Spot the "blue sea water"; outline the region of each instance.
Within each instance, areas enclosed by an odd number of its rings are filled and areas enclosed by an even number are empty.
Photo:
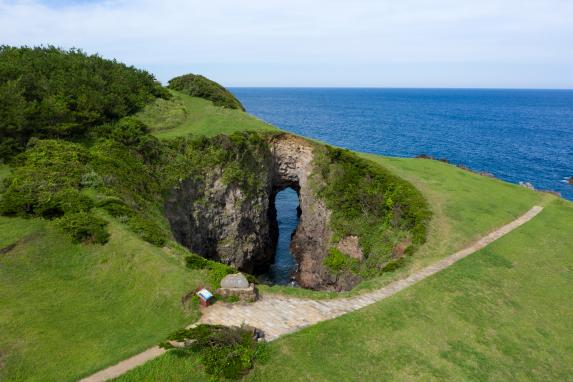
[[[296,271],[297,265],[290,251],[291,234],[293,233],[298,223],[297,207],[299,206],[298,194],[292,188],[287,188],[276,195],[275,204],[277,211],[277,219],[279,230],[279,235],[274,263],[271,266],[268,273],[268,277],[274,284],[285,285],[291,283],[291,275]]]
[[[287,131],[313,138],[338,146],[360,151],[390,156],[411,157],[421,154],[447,159],[454,164],[462,164],[476,171],[486,171],[504,180],[515,183],[530,182],[538,189],[557,191],[565,198],[573,200],[573,186],[566,184],[566,178],[573,176],[573,90],[485,90],[453,89],[343,89],[289,88],[232,88],[233,92],[252,114]],[[277,257],[287,254],[288,248],[278,250]],[[291,195],[286,204],[295,203],[296,195]],[[282,203],[277,200],[277,209],[280,215]],[[283,228],[290,233],[296,225]]]

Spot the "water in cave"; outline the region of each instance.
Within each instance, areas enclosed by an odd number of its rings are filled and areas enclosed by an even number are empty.
[[[268,281],[273,284],[283,285],[292,284],[292,276],[297,268],[297,264],[290,250],[291,236],[297,226],[299,219],[297,210],[299,205],[298,193],[291,188],[287,188],[276,194],[275,202],[279,234],[274,262],[270,267],[267,275]]]

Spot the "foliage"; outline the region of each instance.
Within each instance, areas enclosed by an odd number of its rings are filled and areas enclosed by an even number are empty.
[[[21,166],[16,167],[12,175],[5,180],[6,189],[0,204],[0,213],[6,215],[56,217],[60,216],[67,212],[76,212],[82,210],[88,210],[91,206],[84,196],[79,195],[78,189],[85,166],[89,159],[89,152],[81,146],[77,144],[59,140],[30,141],[29,149],[16,159]]]
[[[109,239],[109,234],[106,230],[107,223],[104,219],[99,218],[88,212],[79,212],[75,213],[67,214],[58,220],[58,224],[71,236],[73,241],[79,243],[86,243],[105,244]]]
[[[131,230],[138,235],[144,240],[154,245],[161,247],[165,245],[167,241],[167,233],[152,220],[143,218],[137,215],[132,215],[129,219],[127,223]]]
[[[180,91],[188,95],[206,99],[212,101],[214,105],[232,109],[245,110],[243,106],[237,98],[221,85],[200,75],[188,74],[170,79],[169,82],[169,88],[175,90]]]
[[[266,163],[269,159],[269,152],[267,142],[262,135],[255,132],[239,132],[228,135],[219,135],[211,138],[203,137],[190,137],[176,139],[166,142],[165,157],[165,166],[162,171],[164,175],[164,185],[174,185],[180,180],[190,178],[201,179],[210,173],[217,172],[223,172],[223,181],[228,185],[235,185],[243,190],[246,196],[256,193],[263,185],[260,175],[264,173]]]
[[[257,342],[253,337],[253,329],[246,327],[229,327],[218,325],[206,325],[202,324],[193,328],[180,330],[170,336],[168,340],[183,343],[185,348],[193,353],[198,354],[205,368],[205,372],[218,378],[238,379],[247,373],[249,369],[252,369],[258,356],[267,361],[269,356],[265,348],[258,348]],[[173,349],[173,345],[163,342],[162,346],[168,349]]]
[[[113,121],[134,113],[157,97],[169,97],[169,93],[148,73],[114,61],[106,60],[96,55],[89,56],[79,50],[73,49],[68,51],[52,47],[17,47],[0,46],[0,132],[0,158],[7,158],[24,149],[27,142],[31,137],[54,138],[54,137],[71,138],[83,136],[94,126]]]
[[[353,259],[346,255],[336,248],[330,248],[328,254],[324,260],[323,264],[333,272],[336,273],[345,270],[351,270],[356,269],[359,263],[356,259]]]
[[[323,263],[334,272],[351,271],[369,279],[393,268],[385,266],[392,261],[393,248],[408,237],[416,248],[425,241],[427,224],[431,215],[427,203],[422,195],[410,184],[381,167],[361,158],[349,151],[328,146],[316,148],[316,170],[313,176],[314,188],[332,212],[331,221],[335,242],[351,234],[360,237],[360,245],[365,255],[363,263],[359,266],[335,248],[331,249]],[[406,253],[410,253],[414,250],[410,247]]]
[[[186,264],[188,268],[193,269],[205,269],[209,271],[209,276],[210,284],[215,288],[219,287],[222,279],[227,275],[237,273],[237,269],[227,265],[215,261],[209,260],[194,254],[192,254],[186,257]]]

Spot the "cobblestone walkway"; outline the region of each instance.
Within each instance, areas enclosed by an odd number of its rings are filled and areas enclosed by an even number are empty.
[[[230,326],[239,326],[244,323],[262,329],[265,333],[267,340],[273,340],[283,335],[317,323],[321,321],[332,319],[382,300],[450,266],[456,262],[476,252],[529,221],[542,211],[543,207],[535,206],[526,213],[510,223],[495,230],[468,247],[433,264],[416,272],[408,277],[394,282],[380,289],[354,297],[326,300],[317,300],[305,299],[275,295],[266,295],[253,304],[232,304],[218,303],[202,311],[202,316],[199,323],[218,324]],[[80,382],[102,382],[116,377],[164,353],[163,349],[154,347],[84,379]]]

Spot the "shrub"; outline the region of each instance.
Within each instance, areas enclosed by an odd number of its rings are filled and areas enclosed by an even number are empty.
[[[151,74],[117,62],[104,59],[96,55],[89,56],[79,50],[73,49],[68,51],[52,47],[17,47],[0,46],[0,135],[2,143],[0,145],[0,158],[8,158],[16,152],[22,151],[31,137],[54,138],[70,138],[84,136],[88,130],[98,125],[114,121],[136,112],[152,100],[158,97],[166,98],[170,96],[167,90],[160,85]]]
[[[202,98],[212,101],[214,105],[232,109],[245,110],[243,106],[237,98],[221,85],[200,75],[188,74],[169,80],[169,88],[179,91],[191,96]]]
[[[127,223],[131,230],[138,235],[144,240],[152,244],[160,247],[164,246],[167,241],[166,232],[165,234],[164,230],[155,223],[150,220],[141,217],[137,215],[132,215],[129,219]]]
[[[105,228],[107,226],[107,222],[87,212],[76,212],[78,213],[67,214],[58,220],[58,223],[62,229],[70,235],[73,241],[79,243],[79,242],[88,244],[92,243],[97,244],[105,244],[109,239],[109,235]]]
[[[207,373],[217,378],[238,379],[245,375],[254,365],[258,358],[266,362],[269,357],[268,347],[261,345],[253,338],[253,329],[248,327],[227,327],[219,325],[199,325],[194,328],[181,330],[171,335],[168,340],[184,343],[184,348],[198,355]],[[160,345],[168,349],[174,349],[168,342]]]
[[[17,161],[18,165],[11,176],[5,181],[6,189],[0,203],[0,214],[7,215],[56,217],[62,215],[66,212],[74,212],[91,209],[91,202],[78,191],[86,163],[89,159],[89,152],[78,144],[57,140],[36,140],[30,142],[28,150],[18,156]]]
[[[357,259],[353,259],[346,255],[336,248],[332,248],[328,250],[328,254],[325,258],[323,263],[327,268],[336,273],[345,270],[350,270],[358,264]]]

